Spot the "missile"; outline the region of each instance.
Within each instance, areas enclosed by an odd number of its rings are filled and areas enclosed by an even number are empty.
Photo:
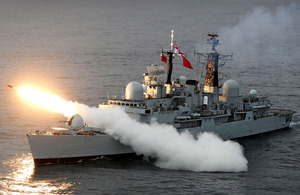
[[[8,85],[8,87],[14,90],[18,90],[18,88],[13,85]]]

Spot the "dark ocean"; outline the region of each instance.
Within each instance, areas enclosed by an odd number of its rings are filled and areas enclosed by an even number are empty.
[[[123,0],[84,0],[1,0],[0,13],[0,107],[0,194],[7,194],[300,194],[300,27],[300,1],[264,0],[230,0],[224,1],[182,0]],[[21,99],[15,91],[7,87],[8,84],[19,86],[27,84],[47,90],[66,99],[80,102],[90,106],[95,106],[107,100],[107,94],[123,95],[127,84],[133,80],[142,81],[146,67],[154,63],[164,65],[156,51],[170,47],[170,31],[175,29],[175,39],[194,67],[194,71],[183,67],[180,60],[175,60],[173,78],[183,75],[192,78],[199,78],[203,67],[198,63],[193,51],[206,52],[211,48],[206,43],[207,33],[218,32],[221,45],[217,47],[218,53],[233,54],[234,61],[228,62],[222,70],[224,80],[231,78],[239,82],[241,94],[248,94],[251,89],[256,89],[259,95],[269,96],[273,108],[291,109],[295,111],[292,128],[236,140],[244,147],[244,152],[248,162],[248,171],[237,173],[198,172],[162,169],[149,162],[134,158],[127,158],[115,161],[99,160],[75,164],[35,167],[26,135],[27,130],[45,129],[55,126],[61,126],[60,120],[65,120],[64,116],[45,109],[33,106]]]

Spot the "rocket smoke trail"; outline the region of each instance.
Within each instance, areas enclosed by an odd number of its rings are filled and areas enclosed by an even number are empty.
[[[159,124],[153,119],[151,124],[141,123],[129,117],[121,107],[107,108],[92,108],[82,104],[72,102],[51,94],[29,87],[18,87],[17,90],[21,97],[33,104],[46,108],[69,117],[77,113],[82,116],[86,124],[92,127],[104,128],[106,133],[122,143],[126,145],[130,145],[137,154],[142,154],[146,157],[151,157],[156,159],[156,166],[163,168],[178,170],[225,172],[234,172],[247,171],[247,160],[244,156],[242,146],[235,142],[229,140],[225,141],[211,133],[202,133],[196,139],[188,132],[178,133],[173,126],[165,124]]]
[[[110,108],[106,109],[92,108],[82,104],[75,103],[76,110],[83,118],[88,125],[100,128],[106,128],[105,132],[126,145],[130,145],[137,154],[142,154],[147,157],[152,157],[157,159],[155,165],[162,168],[177,170],[186,170],[200,172],[200,171],[225,172],[234,172],[247,171],[247,160],[244,156],[242,146],[235,142],[229,140],[225,141],[211,133],[204,133],[199,135],[196,141],[191,134],[187,132],[179,134],[173,126],[156,123],[154,119],[151,124],[147,124],[138,122],[127,115],[122,108]]]
[[[29,87],[18,87],[8,86],[17,90],[20,96],[31,103],[51,110],[69,117],[77,113],[82,116],[86,124],[92,127],[96,127],[105,129],[105,133],[111,136],[125,145],[130,145],[137,154],[142,154],[146,157],[151,157],[156,159],[156,166],[163,168],[178,170],[224,172],[234,172],[247,171],[247,160],[244,156],[242,147],[237,143],[229,140],[225,141],[211,133],[201,133],[196,139],[188,132],[178,133],[173,126],[165,124],[159,124],[153,119],[151,124],[141,123],[129,117],[121,107],[107,108],[92,108],[82,104],[72,102],[51,94]]]

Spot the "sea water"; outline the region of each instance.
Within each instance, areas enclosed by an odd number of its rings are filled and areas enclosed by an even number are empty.
[[[222,70],[222,83],[227,79],[236,79],[240,85],[240,93],[248,94],[251,89],[256,89],[261,96],[268,95],[274,108],[289,109],[300,113],[300,79],[299,48],[300,18],[298,12],[300,4],[296,1],[240,1],[236,0],[222,1],[170,1],[146,1],[62,0],[41,1],[37,0],[13,0],[1,2],[0,13],[0,35],[1,39],[0,50],[0,91],[0,133],[0,193],[50,194],[201,194],[208,193],[249,194],[297,194],[300,190],[300,125],[293,125],[293,128],[237,140],[244,148],[244,152],[248,162],[248,171],[237,173],[222,173],[169,170],[155,167],[153,163],[139,159],[129,158],[117,161],[99,160],[69,165],[34,167],[26,134],[28,130],[46,129],[55,126],[61,126],[60,120],[66,120],[62,115],[31,105],[20,98],[16,92],[7,87],[8,83],[16,86],[31,85],[67,99],[94,106],[106,101],[108,95],[124,96],[126,86],[131,80],[142,81],[146,66],[153,64],[163,64],[157,51],[170,47],[170,32],[175,29],[175,39],[194,67],[194,71],[183,67],[180,59],[174,59],[174,78],[184,75],[204,82],[201,76],[203,67],[193,55],[195,49],[200,52],[208,52],[211,48],[205,44],[208,32],[218,32],[221,45],[217,47],[218,53],[233,54],[234,61],[228,62]],[[293,123],[298,124],[300,120],[300,114],[294,114]]]

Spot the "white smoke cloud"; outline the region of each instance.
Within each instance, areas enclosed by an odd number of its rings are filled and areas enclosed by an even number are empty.
[[[150,124],[141,123],[131,118],[120,108],[111,108],[107,109],[91,108],[85,105],[80,104],[76,104],[78,113],[82,116],[88,125],[101,128],[106,128],[105,132],[126,145],[130,145],[137,154],[142,154],[147,157],[152,157],[157,159],[155,165],[162,168],[177,170],[201,171],[224,172],[234,172],[247,171],[247,160],[244,156],[242,146],[235,142],[229,140],[225,141],[211,133],[204,133],[199,135],[196,141],[191,134],[187,132],[179,134],[174,127],[164,124],[159,124],[154,121]]]
[[[235,56],[240,57],[241,61],[252,59],[252,62],[255,58],[259,61],[267,56],[272,56],[281,55],[287,53],[291,56],[299,51],[289,47],[291,46],[290,42],[297,36],[295,29],[295,24],[300,21],[299,6],[295,4],[293,4],[286,6],[279,6],[272,10],[263,6],[254,8],[251,12],[241,18],[240,22],[233,26],[221,27],[218,32],[220,33],[223,44],[232,49],[235,54]]]

